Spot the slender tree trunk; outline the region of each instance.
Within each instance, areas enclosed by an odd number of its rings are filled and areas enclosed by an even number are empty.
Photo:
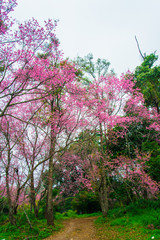
[[[12,225],[16,225],[16,220],[14,216],[14,208],[12,204],[10,193],[9,184],[9,178],[8,180],[9,176],[9,169],[7,166],[6,171],[6,181],[7,195],[9,210],[9,220]]]
[[[105,174],[102,174],[100,187],[99,188],[99,199],[102,212],[103,215],[106,216],[107,216],[108,210],[108,193],[106,178]]]
[[[12,203],[10,191],[9,182],[9,171],[11,160],[11,155],[10,144],[9,139],[7,134],[6,137],[6,138],[8,146],[8,161],[6,169],[6,185],[7,195],[9,210],[9,220],[11,224],[16,225],[16,219],[14,217],[14,207]]]
[[[47,224],[50,225],[54,225],[53,210],[53,195],[52,197],[53,193],[53,160],[51,156],[51,159],[49,161],[49,167],[48,182],[48,189],[47,204],[47,215],[46,213],[47,220]]]
[[[47,223],[49,225],[54,225],[53,207],[53,168],[54,168],[53,164],[53,160],[55,149],[55,141],[56,141],[54,129],[53,122],[51,122],[51,133],[50,138],[51,136],[50,145],[50,155],[49,164],[48,181],[48,187],[47,204],[47,209],[46,213]],[[51,102],[51,116],[53,113],[54,98]]]
[[[33,169],[32,168],[31,177],[31,186],[30,187],[31,191],[30,195],[31,193],[31,206],[33,206],[34,210],[35,217],[37,218],[38,216],[38,210],[36,204],[35,194],[34,181]]]
[[[100,142],[101,146],[100,144],[101,152],[101,161],[100,159],[101,167],[101,182],[99,188],[99,199],[102,212],[104,216],[106,216],[108,212],[108,193],[107,189],[108,190],[107,186],[106,173],[104,164],[104,160],[106,153],[104,153],[104,139],[102,125],[100,122]]]

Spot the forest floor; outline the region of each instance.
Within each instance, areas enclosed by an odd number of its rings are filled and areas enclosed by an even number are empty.
[[[100,238],[96,237],[96,229],[93,221],[98,217],[89,217],[87,218],[81,218],[65,220],[63,223],[64,224],[64,228],[62,230],[47,238],[44,240],[97,240]]]

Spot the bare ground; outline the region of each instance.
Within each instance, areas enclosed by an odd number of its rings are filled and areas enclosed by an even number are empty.
[[[96,236],[96,230],[93,222],[96,217],[88,217],[90,218],[72,219],[64,221],[64,229],[63,229],[59,232],[45,239],[46,240],[98,240],[98,238]]]

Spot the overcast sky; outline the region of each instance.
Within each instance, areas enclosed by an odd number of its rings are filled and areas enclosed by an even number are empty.
[[[111,62],[111,68],[113,68],[118,75],[130,69],[132,72],[136,66],[141,64],[141,60],[135,40],[135,35],[137,36],[142,52],[148,54],[157,50],[157,54],[160,55],[160,0],[18,0],[18,5],[14,12],[14,17],[21,21],[34,17],[41,22],[50,18],[55,19],[59,19],[58,27],[56,32],[61,44],[60,47],[64,52],[64,56],[73,59],[77,57],[78,55],[82,57],[91,52],[95,58],[104,58]]]

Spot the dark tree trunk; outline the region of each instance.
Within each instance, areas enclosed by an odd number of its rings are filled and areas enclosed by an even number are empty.
[[[12,205],[11,207],[9,203],[9,220],[12,225],[16,225],[16,220],[14,216],[14,208]]]
[[[101,183],[99,189],[99,199],[102,212],[103,215],[106,216],[107,216],[108,210],[108,204],[109,206],[108,201],[108,192],[106,180],[105,174],[103,177],[102,175]]]
[[[9,175],[8,166],[6,169],[6,181],[7,195],[9,210],[9,220],[12,225],[16,225],[16,220],[14,216],[14,208],[12,204],[10,193],[9,184],[9,179],[8,181]]]

